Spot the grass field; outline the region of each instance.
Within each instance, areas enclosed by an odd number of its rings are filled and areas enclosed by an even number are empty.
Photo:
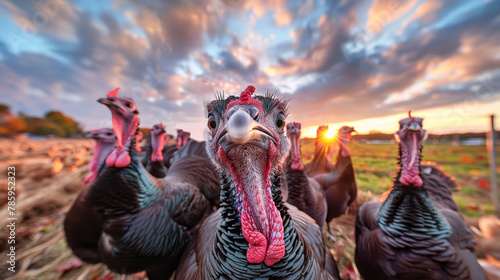
[[[437,163],[442,169],[455,178],[459,188],[454,194],[454,198],[465,216],[475,217],[494,212],[494,208],[491,202],[491,193],[488,162],[488,154],[485,146],[454,146],[445,144],[431,145],[427,144],[423,150],[423,160]],[[356,176],[357,185],[359,189],[371,192],[375,195],[380,195],[392,185],[392,180],[397,171],[397,160],[398,146],[394,144],[367,144],[351,142],[350,149]],[[305,139],[301,142],[303,160],[305,164],[312,160],[314,149],[314,139]],[[500,154],[500,147],[497,147],[497,155]],[[500,155],[496,160],[500,163]],[[500,176],[498,176],[499,181],[500,185]],[[500,169],[496,172],[500,173]]]

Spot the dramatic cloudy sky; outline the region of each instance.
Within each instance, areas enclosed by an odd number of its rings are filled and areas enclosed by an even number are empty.
[[[449,1],[445,0],[422,1],[412,0],[346,0],[340,1],[318,0],[247,0],[139,1],[125,0],[109,1],[54,0],[18,1],[0,1],[0,102],[9,104],[14,111],[39,116],[49,110],[60,110],[80,121],[86,129],[111,125],[109,111],[95,100],[116,87],[121,87],[121,93],[134,99],[139,107],[142,125],[149,126],[160,121],[167,123],[167,130],[172,133],[177,127],[191,130],[196,138],[202,138],[205,125],[203,102],[219,90],[231,94],[238,93],[249,84],[255,85],[258,92],[274,91],[291,96],[292,112],[289,120],[302,121],[306,136],[314,133],[315,125],[331,123],[335,126],[345,123],[355,124],[361,132],[376,130],[391,132],[397,128],[397,119],[411,109],[419,116],[426,117],[426,127],[437,133],[471,130],[486,131],[487,125],[486,116],[500,110],[500,0]]]

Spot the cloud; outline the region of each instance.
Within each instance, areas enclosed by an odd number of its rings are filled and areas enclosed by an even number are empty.
[[[109,113],[94,101],[111,89],[120,86],[124,95],[132,97],[140,108],[142,125],[149,126],[161,120],[172,124],[203,123],[203,101],[216,91],[236,94],[250,84],[256,85],[258,92],[278,90],[292,97],[292,117],[306,126],[330,122],[349,121],[400,113],[412,108],[422,109],[459,103],[487,88],[487,94],[480,95],[479,102],[498,97],[498,86],[490,86],[499,80],[500,57],[497,47],[500,43],[500,23],[497,12],[500,8],[499,1],[463,1],[459,3],[444,1],[357,0],[353,1],[291,0],[265,0],[116,1],[99,5],[59,0],[42,1],[9,1],[2,3],[8,16],[0,32],[7,35],[0,39],[0,93],[14,109],[40,115],[51,109],[62,110],[83,122],[87,129],[109,120]]]

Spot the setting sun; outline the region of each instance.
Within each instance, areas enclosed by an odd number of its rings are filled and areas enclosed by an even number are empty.
[[[328,132],[324,135],[329,139],[331,139],[335,137],[336,130],[335,128],[330,126]]]

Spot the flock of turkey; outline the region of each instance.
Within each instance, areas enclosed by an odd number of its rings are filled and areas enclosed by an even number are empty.
[[[321,228],[334,218],[344,214],[357,195],[357,187],[348,147],[353,127],[342,127],[334,140],[325,138],[326,130],[320,127],[315,145],[315,157],[309,165],[302,165],[300,146],[300,123],[284,123],[289,109],[285,100],[272,94],[256,95],[254,86],[250,86],[238,96],[217,95],[214,100],[206,104],[207,125],[211,135],[207,141],[188,140],[190,135],[180,131],[177,146],[165,146],[165,128],[162,124],[154,125],[142,162],[136,142],[139,137],[139,110],[132,100],[118,96],[118,88],[97,101],[110,108],[114,128],[90,131],[96,142],[90,172],[84,182],[89,186],[81,192],[65,218],[64,229],[68,245],[79,259],[89,263],[103,263],[117,273],[130,274],[145,270],[149,279],[207,279],[340,279],[337,264],[325,247]],[[356,221],[356,265],[363,279],[487,279],[474,256],[474,240],[451,197],[452,180],[434,167],[420,165],[421,152],[426,135],[421,119],[410,115],[399,123],[400,127],[395,135],[399,145],[399,170],[395,177],[392,188],[378,201],[368,202],[361,206]],[[337,152],[335,164],[330,163]]]

